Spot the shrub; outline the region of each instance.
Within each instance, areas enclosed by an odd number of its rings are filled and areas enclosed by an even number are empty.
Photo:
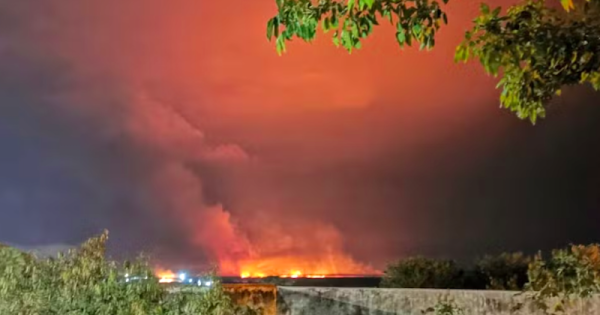
[[[574,245],[567,249],[554,250],[551,255],[549,261],[544,261],[541,254],[536,255],[528,270],[529,282],[525,288],[532,293],[532,296],[539,306],[548,313],[563,312],[567,308],[571,306],[574,301],[580,301],[600,292],[600,245],[592,244],[594,245]],[[547,302],[551,299],[558,301],[551,306],[547,306]]]
[[[446,315],[463,315],[464,313],[463,309],[456,304],[453,300],[447,297],[443,297],[439,299],[435,306],[426,309],[421,312],[423,314]]]
[[[132,262],[118,263],[105,258],[105,245],[109,235],[105,233],[86,242],[77,249],[61,254],[57,257],[41,259],[8,247],[0,247],[0,314],[31,315],[93,315],[230,315],[237,311],[218,283],[212,288],[201,293],[192,294],[184,293],[168,293],[166,288],[158,283],[145,259],[141,258]],[[140,281],[125,281],[125,274],[138,276]]]
[[[486,256],[476,262],[476,272],[481,274],[485,280],[485,288],[495,290],[522,290],[528,279],[528,275],[527,274],[529,265],[532,259],[522,253],[518,252],[519,253],[503,253],[497,256]]]
[[[446,260],[438,260],[421,257],[414,257],[401,260],[387,266],[381,283],[381,287],[404,288],[460,288],[462,271],[459,269],[454,261]]]

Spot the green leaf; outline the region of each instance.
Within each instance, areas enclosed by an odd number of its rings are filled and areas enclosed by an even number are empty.
[[[332,39],[335,46],[338,47],[339,47],[340,43],[339,35],[338,31],[335,31]]]
[[[349,50],[353,47],[352,40],[350,32],[343,30],[342,29],[341,38],[341,42],[344,47]]]
[[[268,21],[267,26],[267,33],[266,35],[268,40],[270,41],[273,35],[274,23],[273,19],[272,19]]]
[[[375,0],[359,0],[359,6],[361,10],[366,7],[366,8],[371,9],[373,7],[374,1]]]
[[[337,16],[337,15],[333,14],[335,15],[332,15],[331,20],[331,26],[332,28],[336,28],[336,30],[339,26],[339,20]]]
[[[499,13],[500,15],[501,7],[496,7],[498,8],[495,8],[493,12],[492,13],[492,14],[494,17],[498,17]]]
[[[574,9],[574,5],[573,0],[561,0],[561,4],[566,11],[568,12],[572,9]]]
[[[404,31],[398,31],[397,33],[396,31],[396,36],[397,40],[401,47],[403,47],[406,41],[406,33],[405,35]]]
[[[355,23],[353,23],[351,27],[351,34],[354,38],[359,37],[359,29],[357,24]]]
[[[276,37],[279,37],[280,34],[279,29],[280,20],[276,17],[274,18],[273,19],[273,31],[272,35]]]
[[[580,83],[584,83],[588,78],[589,76],[589,72],[584,72],[581,74]]]
[[[401,47],[403,47],[406,41],[406,32],[403,27],[400,23],[397,23],[397,29],[396,36],[397,40]]]
[[[481,13],[483,13],[485,15],[489,14],[490,10],[488,5],[485,3],[481,3],[480,8]]]
[[[384,12],[383,10],[382,16],[385,18],[391,23],[393,22],[391,12],[389,10],[385,10]]]
[[[462,45],[458,46],[457,46],[454,59],[455,62],[465,61],[466,51],[466,47],[465,47]]]
[[[465,33],[465,38],[467,41],[471,40],[472,36],[472,32],[468,31]]]
[[[415,34],[415,36],[419,37],[419,34],[420,36],[422,30],[422,26],[418,23],[413,25],[412,30],[413,34]]]
[[[347,5],[348,10],[352,10],[354,8],[355,4],[355,0],[348,0]]]
[[[537,120],[537,113],[538,112],[534,111],[530,113],[530,120],[533,125],[535,125]]]
[[[285,52],[286,48],[285,45],[286,47],[284,40],[282,36],[281,36],[277,38],[276,45],[277,52],[280,56],[281,55]]]
[[[331,28],[330,21],[331,20],[327,17],[323,19],[322,26],[323,30],[325,33],[329,31]]]

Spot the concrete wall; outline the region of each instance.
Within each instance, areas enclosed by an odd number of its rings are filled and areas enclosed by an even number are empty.
[[[429,308],[434,307],[441,300],[451,300],[462,310],[462,315],[546,315],[525,296],[518,292],[502,291],[434,290],[401,289],[357,288],[292,287],[278,287],[271,285],[249,284],[224,284],[224,289],[234,302],[261,310],[263,315],[428,315],[435,315],[425,311]],[[600,315],[600,295],[574,305],[566,310],[565,315]]]
[[[248,306],[255,310],[260,310],[262,315],[276,315],[277,313],[276,305],[277,293],[277,287],[273,285],[251,284],[224,284],[223,288],[233,301],[238,304]]]
[[[278,287],[277,294],[277,315],[284,315],[423,315],[427,309],[436,305],[440,299],[452,299],[456,305],[462,309],[464,315],[543,315],[544,313],[537,308],[522,295],[517,296],[518,292],[498,291],[426,290],[403,289],[351,288],[317,288],[295,287]],[[565,313],[571,315],[600,315],[600,298],[595,298],[583,303],[579,303]]]

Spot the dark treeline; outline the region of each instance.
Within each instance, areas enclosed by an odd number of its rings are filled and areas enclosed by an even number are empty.
[[[411,257],[388,264],[381,282],[381,287],[404,288],[472,289],[481,290],[510,290],[519,291],[541,285],[550,281],[548,275],[555,274],[560,274],[567,278],[571,277],[576,278],[583,270],[598,274],[600,267],[597,244],[587,246],[573,246],[563,249],[555,250],[545,259],[540,252],[534,256],[529,256],[520,252],[514,253],[503,253],[495,256],[489,255],[476,260],[468,267],[461,266],[453,260],[437,259],[422,257]]]

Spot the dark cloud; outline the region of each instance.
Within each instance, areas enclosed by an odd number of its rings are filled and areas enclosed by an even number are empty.
[[[163,216],[159,205],[147,189],[148,169],[160,162],[151,156],[141,158],[148,149],[127,135],[124,126],[129,98],[119,86],[112,84],[110,80],[82,78],[75,73],[70,62],[52,53],[42,45],[35,45],[35,40],[23,29],[6,26],[2,35],[2,49],[0,55],[0,155],[0,238],[27,247],[58,243],[75,244],[106,229],[114,230],[119,255],[134,250],[177,247],[184,239],[176,226]]]
[[[26,245],[59,242],[76,243],[107,228],[115,228],[126,234],[118,238],[124,247],[133,246],[138,249],[146,240],[126,236],[147,234],[151,241],[159,230],[156,206],[142,197],[143,191],[138,191],[144,182],[143,164],[149,161],[137,161],[140,151],[125,137],[121,137],[118,130],[110,131],[110,125],[118,125],[120,102],[113,89],[107,88],[105,97],[83,100],[115,109],[106,112],[109,116],[86,117],[78,114],[71,106],[83,106],[83,104],[65,104],[62,98],[74,88],[68,68],[59,66],[61,62],[26,56],[16,52],[11,54],[5,51],[0,62],[2,74],[0,88],[0,142],[2,161],[0,165],[0,201],[1,205],[0,238]]]

